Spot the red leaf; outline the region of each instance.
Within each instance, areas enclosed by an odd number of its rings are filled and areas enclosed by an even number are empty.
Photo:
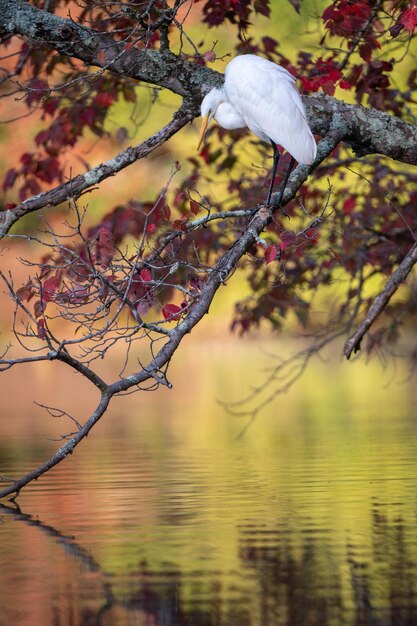
[[[403,29],[404,27],[402,23],[401,22],[401,16],[394,25],[389,28],[389,31],[390,33],[393,38],[397,37]]]
[[[346,80],[341,80],[339,84],[340,88],[347,90],[351,89],[352,85]]]
[[[166,321],[173,321],[178,320],[180,319],[181,307],[178,306],[174,304],[169,303],[164,306],[162,310],[163,315]]]
[[[187,229],[186,223],[187,221],[187,217],[175,220],[173,223],[173,228],[178,231],[186,231]]]
[[[295,234],[291,231],[287,230],[281,234],[281,249],[283,245],[287,247],[287,246],[292,244],[296,238]]]
[[[97,262],[105,269],[107,269],[114,256],[115,250],[112,239],[112,234],[109,228],[101,228],[98,234],[97,243]]]
[[[41,301],[42,300],[37,300],[34,304],[34,314],[36,318],[39,318],[42,314],[44,310],[44,307]]]
[[[199,213],[200,209],[200,205],[194,200],[190,200],[190,209],[193,214],[196,215]]]
[[[148,282],[152,280],[152,274],[150,270],[145,268],[144,268],[140,271],[140,275],[141,279],[145,282]]]
[[[20,158],[21,163],[26,167],[30,166],[32,164],[33,160],[33,154],[29,153],[24,153]]]
[[[205,146],[200,150],[199,155],[204,161],[207,164],[211,163],[210,162],[210,157],[209,148],[206,146]]]
[[[53,116],[59,105],[59,99],[57,98],[48,98],[45,102],[43,106],[43,107],[45,114],[50,114],[48,115]],[[41,117],[44,118],[44,116]]]
[[[378,40],[374,37],[373,36],[369,36],[369,39],[373,44],[376,48],[381,49],[381,45]]]
[[[336,10],[333,4],[333,3],[327,7],[323,13],[322,17],[323,21],[326,21],[333,18],[334,14]]]
[[[343,213],[346,214],[351,214],[356,204],[356,199],[355,197],[351,196],[344,201],[343,206]]]
[[[13,167],[6,172],[2,186],[4,191],[13,186],[18,174],[16,170]]]
[[[41,189],[39,183],[32,177],[27,179],[25,184],[21,188],[19,192],[19,197],[21,201],[24,201],[27,197],[31,195],[35,195],[39,193]]]
[[[40,319],[37,323],[37,336],[41,339],[45,339],[46,335],[45,323],[44,319]]]
[[[82,123],[90,128],[95,124],[97,115],[98,115],[97,109],[91,106],[87,106],[80,111],[79,115],[79,119]]]
[[[365,43],[359,47],[360,56],[368,63],[371,61],[372,55],[372,47],[369,43]]]
[[[213,62],[216,60],[216,56],[214,51],[212,50],[205,52],[203,56],[206,63],[209,62]]]
[[[152,307],[152,301],[148,298],[147,297],[139,300],[136,306],[137,313],[143,318],[149,311]]]
[[[27,87],[27,96],[26,100],[29,107],[33,102],[37,102],[47,95],[49,92],[48,84],[44,80],[37,77],[34,77],[28,82]]]
[[[264,47],[265,52],[275,52],[276,48],[277,48],[278,42],[274,39],[268,36],[266,36],[262,38],[262,42]]]
[[[42,290],[42,298],[44,302],[49,302],[52,298],[56,291],[59,286],[61,279],[61,273],[57,272],[55,275],[48,279],[43,283]]]
[[[146,228],[146,232],[149,234],[151,234],[155,231],[157,227],[155,223],[150,223]]]
[[[109,107],[113,102],[115,99],[115,95],[109,92],[101,92],[96,94],[93,101],[94,105],[105,108]]]
[[[313,79],[313,80],[308,79],[305,77],[301,77],[301,81],[303,86],[304,91],[310,91],[314,92],[318,91],[318,90],[320,86],[318,82]]]
[[[417,25],[417,6],[412,6],[404,12],[400,20],[409,33],[412,33]]]
[[[149,209],[152,214],[152,218],[157,225],[161,221],[167,222],[170,220],[171,212],[170,207],[166,203],[165,197],[160,197],[157,201],[154,206],[149,202]]]
[[[265,263],[268,264],[274,261],[277,257],[278,252],[278,248],[276,244],[272,244],[274,245],[269,245],[265,250],[264,257]]]
[[[330,80],[325,82],[321,85],[322,89],[326,95],[333,96],[335,92],[335,84]]]
[[[89,295],[90,291],[90,287],[79,283],[73,283],[72,289],[68,291],[69,301],[74,304],[77,303],[81,303],[86,301]]]
[[[33,285],[31,280],[29,280],[26,284],[17,290],[16,293],[17,297],[21,299],[22,301],[26,301],[29,302],[31,298],[32,298],[34,294]]]

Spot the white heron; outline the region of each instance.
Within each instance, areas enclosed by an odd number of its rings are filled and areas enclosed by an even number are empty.
[[[291,156],[290,164],[282,183],[277,204],[281,203],[286,184],[295,161],[307,165],[312,164],[316,156],[316,143],[308,124],[304,107],[299,93],[295,85],[295,78],[285,69],[272,62],[252,54],[236,56],[226,65],[224,85],[220,88],[214,88],[204,98],[201,105],[202,124],[198,146],[200,150],[209,122],[214,118],[219,125],[228,130],[247,127],[256,135],[272,145],[274,158],[270,186],[265,204],[270,205],[274,181],[280,156],[277,144],[286,149]]]

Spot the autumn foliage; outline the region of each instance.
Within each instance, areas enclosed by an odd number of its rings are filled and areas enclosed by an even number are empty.
[[[196,215],[223,210],[222,202],[204,195],[204,202],[194,190],[204,189],[204,178],[217,175],[228,176],[229,211],[256,205],[267,182],[264,176],[243,179],[238,156],[243,133],[237,131],[230,142],[222,129],[214,128],[209,141],[198,157],[189,157],[192,174],[163,192],[155,202],[121,198],[121,204],[104,215],[100,222],[60,254],[53,250],[42,259],[36,283],[32,280],[16,292],[32,305],[40,339],[45,339],[46,313],[51,302],[62,305],[88,302],[94,293],[104,304],[116,291],[125,289],[127,266],[120,271],[120,249],[127,237],[142,241],[137,258],[123,261],[130,267],[128,297],[132,308],[143,317],[155,306],[168,322],[177,321],[192,304],[199,271],[192,251],[198,246],[201,263],[209,267],[245,224],[236,220],[229,226],[227,234],[217,228],[196,230],[192,225]],[[313,291],[332,282],[336,271],[344,270],[348,282],[365,281],[367,273],[387,275],[406,252],[415,223],[415,190],[410,185],[411,171],[393,172],[392,165],[377,156],[361,160],[361,177],[352,173],[356,159],[341,144],[303,187],[299,198],[286,208],[290,221],[279,215],[267,229],[265,243],[252,247],[247,275],[254,295],[238,307],[233,327],[245,332],[265,319],[277,327],[291,311],[306,325]],[[409,118],[414,106],[417,72],[405,55],[417,23],[417,3],[337,0],[325,7],[321,17],[323,33],[318,54],[300,50],[296,58],[288,59],[277,40],[265,36],[258,40],[249,36],[251,20],[257,14],[270,17],[272,7],[268,0],[227,1],[195,2],[207,27],[214,29],[226,22],[237,25],[235,51],[257,53],[283,65],[300,78],[304,93],[344,94],[355,102]],[[6,194],[6,209],[68,178],[68,154],[87,131],[99,137],[107,134],[106,122],[116,102],[136,103],[135,80],[110,72],[96,72],[40,43],[4,36],[4,51],[12,51],[13,65],[4,76],[11,82],[24,71],[24,80],[18,83],[29,111],[38,109],[43,128],[35,135],[33,151],[23,153],[3,175],[3,189]],[[142,10],[146,3],[75,4],[69,0],[53,1],[53,10],[65,15],[75,11],[77,21],[100,32],[112,34],[122,50],[162,48],[161,35],[165,41],[178,26],[171,18],[182,3],[177,1],[172,8],[163,1],[150,3],[150,10]],[[168,250],[159,257],[156,251],[166,236],[171,237],[175,253],[194,270],[171,272],[171,287],[163,286]],[[331,217],[305,229],[306,214],[313,220],[321,213],[328,191],[325,181],[332,179]],[[215,51],[203,50],[185,56],[202,66],[216,59]],[[92,287],[97,267],[108,286],[98,291]],[[184,297],[176,297],[174,284],[180,284]],[[300,11],[302,2],[291,2],[296,11]],[[267,158],[264,147],[259,146],[261,158]],[[395,181],[395,199],[391,193],[393,176]],[[359,286],[351,286],[349,299]],[[42,10],[43,1],[32,3]]]

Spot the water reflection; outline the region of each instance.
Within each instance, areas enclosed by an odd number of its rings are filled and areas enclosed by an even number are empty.
[[[415,453],[417,437],[412,387],[382,390],[376,398],[340,377],[326,397],[317,399],[318,385],[307,379],[299,395],[281,401],[279,416],[275,409],[256,423],[243,440],[235,439],[241,427],[215,406],[212,387],[205,393],[198,385],[185,396],[180,389],[139,418],[136,405],[125,405],[123,414],[111,414],[101,430],[46,479],[41,480],[18,499],[22,509],[0,506],[0,626],[189,626],[411,626],[417,624],[417,458]],[[41,432],[10,432],[5,421],[0,429],[0,474],[17,475],[44,459],[54,447]],[[367,385],[377,387],[372,372],[367,371]]]
[[[303,530],[296,540],[297,530],[247,523],[239,527],[239,571],[224,571],[205,568],[186,572],[167,562],[162,569],[155,570],[144,560],[120,577],[105,571],[89,552],[72,537],[15,508],[0,505],[0,519],[3,524],[20,523],[20,537],[26,536],[32,546],[25,565],[26,571],[17,575],[13,563],[2,560],[2,580],[8,577],[13,586],[2,584],[2,624],[23,624],[64,626],[97,624],[118,626],[137,625],[145,626],[192,625],[208,626],[303,625],[374,625],[390,624],[411,626],[416,623],[416,565],[408,537],[410,529],[400,515],[390,521],[384,513],[386,505],[376,502],[372,506],[372,545],[369,555],[363,544],[348,543],[342,546],[334,542],[328,529]],[[53,559],[36,564],[36,547],[44,537]],[[347,578],[340,571],[340,558],[344,560]],[[44,585],[52,571],[55,580]],[[36,574],[41,577],[41,581],[33,580]]]

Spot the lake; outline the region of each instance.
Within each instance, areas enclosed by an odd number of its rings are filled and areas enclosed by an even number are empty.
[[[266,356],[255,341],[201,340],[188,343],[170,371],[174,389],[117,399],[108,414],[71,458],[20,494],[17,509],[5,500],[0,510],[0,626],[189,626],[296,626],[417,625],[417,435],[415,379],[408,380],[405,364],[383,370],[378,363],[341,363],[334,356],[329,363],[317,364],[284,396],[278,396],[240,438],[245,419],[231,415],[217,400],[239,399],[254,381],[262,379]],[[31,403],[32,399],[48,403],[47,392],[80,411],[91,400],[48,365],[49,369],[26,369],[23,389],[20,371],[6,376],[2,387],[0,441],[0,474],[17,477],[45,459],[59,444],[50,438],[71,428],[52,419]]]

